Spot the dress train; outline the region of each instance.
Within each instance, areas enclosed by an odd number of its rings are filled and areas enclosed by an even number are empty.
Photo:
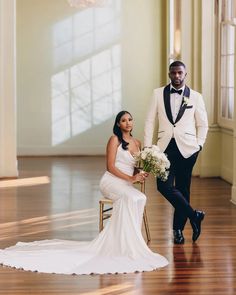
[[[145,271],[149,271],[166,266],[168,262],[166,258],[157,253],[152,252],[146,244],[141,233],[141,228],[143,216],[143,212],[147,197],[130,183],[106,172],[102,178],[100,184],[100,188],[103,196],[113,200],[113,210],[112,215],[101,233],[93,240],[89,242],[85,242],[62,240],[55,239],[49,240],[36,241],[28,243],[19,242],[15,245],[0,251],[0,263],[4,265],[31,271],[36,271],[46,273],[71,274],[84,274],[129,273]],[[132,156],[129,152],[124,150],[119,146],[116,158],[116,166],[121,170],[132,175],[134,166],[134,160]]]

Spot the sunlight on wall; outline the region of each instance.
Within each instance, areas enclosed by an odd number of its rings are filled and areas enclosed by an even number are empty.
[[[109,0],[107,7],[97,8],[91,8],[80,11],[76,14],[56,24],[53,28],[54,62],[54,69],[58,72],[51,77],[52,112],[52,145],[57,145],[105,121],[118,112],[121,108],[121,47],[119,43],[120,33],[120,10],[121,0]]]

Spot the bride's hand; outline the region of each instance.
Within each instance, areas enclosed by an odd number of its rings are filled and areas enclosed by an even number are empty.
[[[140,182],[142,183],[142,181],[143,183],[146,177],[145,174],[147,173],[143,173],[141,172],[139,173],[138,173],[133,176],[132,177],[132,181],[133,183]]]
[[[146,179],[149,175],[149,173],[147,172],[142,172],[145,176]]]

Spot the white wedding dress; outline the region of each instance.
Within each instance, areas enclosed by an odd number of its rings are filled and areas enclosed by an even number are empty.
[[[143,212],[146,200],[146,196],[138,190],[130,183],[115,176],[106,171],[100,182],[100,188],[104,197],[114,200],[112,216],[101,233],[93,240],[89,242],[84,242],[52,239],[54,240],[44,240],[27,243],[19,242],[14,246],[5,249],[0,251],[0,263],[4,265],[31,271],[36,271],[46,273],[71,274],[83,274],[130,273],[138,271],[150,271],[165,266],[169,263],[166,258],[150,250],[144,240],[141,231]],[[133,175],[135,161],[129,150],[123,150],[121,145],[118,147],[115,166],[126,174]]]

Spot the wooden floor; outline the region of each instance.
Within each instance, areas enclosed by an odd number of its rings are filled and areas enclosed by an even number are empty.
[[[162,196],[157,192],[152,178],[147,181],[146,192],[148,199],[147,208],[152,240],[149,247],[167,257],[170,262],[168,266],[157,271],[133,274],[77,276],[33,273],[0,266],[0,294],[10,294],[14,295],[23,294],[82,294],[86,295],[103,294],[153,294],[206,295],[217,294],[231,295],[236,294],[236,206],[230,202],[231,186],[220,179],[205,179],[193,178],[192,185],[192,203],[193,207],[206,210],[206,217],[203,223],[203,231],[199,241],[193,245],[191,241],[191,228],[188,223],[185,230],[186,245],[173,245],[171,228],[172,220],[172,208]],[[98,234],[98,202],[100,195],[98,187],[99,181],[105,169],[105,161],[103,157],[65,157],[19,158],[19,164],[20,176],[18,180],[0,181],[0,249],[14,244],[18,241],[32,241],[42,239],[59,238],[77,240],[91,240]]]

